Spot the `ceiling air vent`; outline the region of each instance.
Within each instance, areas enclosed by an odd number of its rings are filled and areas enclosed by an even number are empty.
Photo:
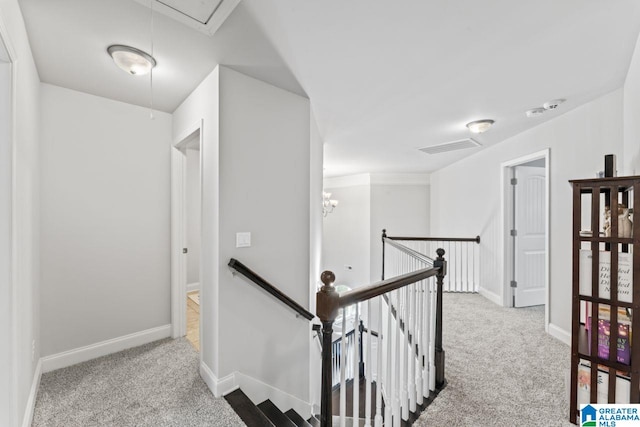
[[[437,154],[442,153],[481,146],[481,144],[475,140],[471,138],[460,140],[426,147],[419,150],[427,154]]]

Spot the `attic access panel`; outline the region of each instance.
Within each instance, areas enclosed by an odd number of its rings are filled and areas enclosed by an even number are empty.
[[[222,2],[224,0],[156,0],[160,3],[204,25],[207,24]]]
[[[134,0],[138,3],[148,8],[153,7],[154,11],[165,15],[185,25],[211,36],[216,32],[234,10],[241,0]]]

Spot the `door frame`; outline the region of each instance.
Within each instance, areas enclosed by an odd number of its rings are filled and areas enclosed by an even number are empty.
[[[186,329],[187,257],[183,255],[183,250],[186,246],[186,177],[187,165],[186,154],[181,151],[186,149],[186,144],[196,132],[199,132],[200,152],[199,158],[200,176],[200,200],[202,200],[203,134],[204,120],[200,119],[188,127],[173,140],[171,151],[171,304],[172,338],[178,338],[186,335]],[[203,308],[201,304],[200,309],[200,341],[202,350],[202,314]],[[201,292],[203,287],[202,274],[202,254],[200,264],[200,274]],[[202,217],[202,203],[201,205],[200,217]]]
[[[513,207],[513,195],[510,181],[511,177],[511,170],[515,167],[535,160],[544,159],[545,163],[545,274],[545,331],[548,332],[549,318],[549,294],[550,272],[550,148],[542,150],[501,163],[500,167],[501,179],[501,223],[500,232],[502,237],[500,241],[502,258],[503,262],[501,295],[503,307],[513,307],[513,302],[510,282],[513,269],[513,258],[514,250],[511,240],[510,230],[512,229]]]
[[[19,391],[18,376],[16,366],[19,359],[18,342],[18,321],[17,317],[18,303],[18,294],[17,290],[19,265],[18,260],[18,229],[16,220],[19,216],[17,200],[17,183],[16,179],[17,161],[16,154],[17,140],[16,136],[17,84],[18,67],[17,56],[2,15],[0,12],[0,39],[6,58],[9,68],[10,79],[9,84],[10,89],[9,114],[6,121],[9,130],[10,172],[9,179],[5,180],[0,177],[0,185],[7,188],[10,193],[10,205],[7,212],[10,231],[8,256],[10,258],[7,263],[10,270],[7,275],[9,281],[7,289],[0,289],[0,298],[7,298],[9,308],[8,312],[9,324],[0,325],[0,342],[9,344],[9,362],[7,366],[1,366],[0,369],[5,370],[0,377],[10,379],[7,383],[9,395],[8,405],[9,409],[8,420],[10,424],[20,425],[27,414],[21,414],[16,399]],[[0,123],[5,122],[0,118]]]

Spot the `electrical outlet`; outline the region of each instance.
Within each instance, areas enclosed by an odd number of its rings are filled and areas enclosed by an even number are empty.
[[[32,342],[32,350],[31,357],[33,363],[35,361],[36,347],[36,342],[34,339]]]

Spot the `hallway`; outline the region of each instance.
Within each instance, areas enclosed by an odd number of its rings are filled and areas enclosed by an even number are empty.
[[[502,426],[507,427],[531,425],[569,426],[564,377],[569,364],[569,348],[543,332],[544,307],[508,309],[496,306],[478,294],[444,294],[444,346],[446,354],[446,376],[448,384],[417,422],[415,426]],[[43,375],[34,418],[33,427],[83,426],[239,426],[243,425],[224,400],[214,398],[197,373],[198,355],[186,339],[160,341]]]

